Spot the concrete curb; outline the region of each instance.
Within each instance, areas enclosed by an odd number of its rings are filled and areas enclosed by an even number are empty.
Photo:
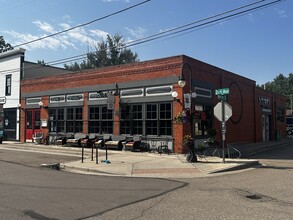
[[[214,174],[219,173],[228,172],[240,170],[249,168],[259,166],[261,166],[261,162],[260,164],[259,161],[255,160],[251,161],[250,161],[239,165],[224,169],[216,170],[210,172],[210,174]]]

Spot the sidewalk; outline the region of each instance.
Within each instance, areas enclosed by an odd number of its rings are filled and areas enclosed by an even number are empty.
[[[186,162],[185,155],[179,154],[170,154],[172,155],[143,152],[116,151],[114,150],[108,150],[108,159],[110,163],[101,162],[106,159],[105,156],[105,150],[99,149],[98,165],[95,157],[91,162],[91,149],[85,149],[85,156],[83,164],[81,159],[71,162],[60,163],[60,169],[70,172],[76,172],[86,174],[90,174],[110,176],[137,177],[168,178],[193,178],[209,176],[211,174],[243,169],[250,167],[259,165],[259,161],[251,159],[232,159],[226,158],[224,164],[222,158],[214,157],[208,157],[200,159],[195,163],[190,163]],[[81,158],[81,148],[75,148],[47,145],[37,145],[30,143],[21,144],[21,143],[6,142],[0,146],[1,147],[10,148],[16,150],[21,150],[40,151],[57,154],[67,154],[76,155]],[[275,141],[244,145],[240,146],[249,149],[254,149],[259,152],[281,146],[287,143],[293,143],[293,138],[287,138],[280,141]]]
[[[153,153],[127,152],[109,151],[108,161],[111,163],[101,162],[105,160],[105,156],[100,156],[98,163],[96,165],[96,158],[92,162],[90,158],[86,158],[82,164],[81,160],[77,161],[60,164],[60,168],[66,171],[73,172],[79,172],[100,175],[132,177],[141,177],[164,178],[190,178],[203,177],[213,173],[236,170],[242,169],[253,166],[258,165],[260,161],[245,159],[230,159],[226,158],[224,164],[222,158],[214,157],[208,157],[206,159],[201,159],[195,163],[190,163],[186,162],[185,155],[178,154],[169,155]],[[104,153],[104,149],[99,151]]]

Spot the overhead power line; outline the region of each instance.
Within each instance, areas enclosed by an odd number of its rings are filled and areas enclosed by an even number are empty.
[[[259,4],[268,0],[260,0],[237,8],[220,13],[203,19],[197,20],[187,24],[158,33],[142,38],[127,43],[122,47],[125,48],[130,47],[138,45],[163,38],[171,36],[177,34],[185,32],[186,33],[191,31],[195,29],[200,29],[205,28],[223,21],[225,20],[229,20],[246,14],[252,11],[260,10],[260,9],[271,6],[271,5],[279,3],[287,0],[277,0],[267,3],[260,5],[258,5]],[[55,60],[57,61],[52,61],[47,64],[51,65],[56,65],[62,63],[61,60]],[[71,58],[73,58],[74,59],[69,58],[68,60],[72,62],[73,61],[81,59],[76,56]],[[83,54],[79,56],[84,56],[87,54]],[[238,10],[244,9],[246,10],[244,10],[240,11]],[[232,14],[230,13],[235,12]],[[259,6],[253,6],[257,5]],[[251,8],[252,5],[253,7]]]
[[[62,31],[57,32],[43,37],[41,37],[37,39],[26,42],[13,46],[14,47],[18,47],[29,44],[55,36],[75,29],[78,28],[89,25],[89,24],[105,19],[110,17],[121,13],[136,7],[146,3],[150,1],[151,0],[146,0],[142,2],[131,6],[121,10],[115,12],[107,15],[90,21],[83,24],[78,25],[64,30]]]
[[[152,35],[132,41],[127,43],[122,47],[120,49],[126,48],[138,45],[152,41],[171,36],[181,34],[179,35],[190,33],[191,31],[195,31],[204,28],[206,28],[224,21],[226,20],[230,20],[237,17],[242,16],[252,11],[260,10],[260,9],[271,6],[271,5],[280,3],[287,0],[276,0],[268,3],[257,5],[268,0],[261,0],[243,6],[214,15],[203,19],[197,20],[193,22],[171,29]],[[53,61],[46,63],[48,65],[57,65],[62,63],[66,63],[86,58],[87,53],[83,54],[74,56]],[[0,71],[0,73],[3,72],[4,74],[4,71]],[[251,6],[255,6],[252,9]],[[240,10],[244,8],[246,10]],[[232,14],[230,13],[235,12]]]

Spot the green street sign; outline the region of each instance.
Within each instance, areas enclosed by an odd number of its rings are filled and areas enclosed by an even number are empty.
[[[219,89],[215,90],[215,94],[219,96],[220,94],[220,96],[224,95],[228,95],[229,93],[229,88],[221,88],[223,89]]]
[[[226,103],[227,99],[227,96],[225,95],[218,95],[218,99],[221,101],[225,101]]]

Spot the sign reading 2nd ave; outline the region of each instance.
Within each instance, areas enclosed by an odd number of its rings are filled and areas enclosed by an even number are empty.
[[[218,95],[228,95],[229,93],[229,88],[221,88],[223,89],[219,89],[215,90],[215,94]]]

